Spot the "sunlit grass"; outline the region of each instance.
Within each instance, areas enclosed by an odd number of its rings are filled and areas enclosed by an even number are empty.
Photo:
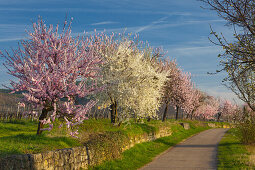
[[[228,131],[220,142],[219,144],[218,151],[218,169],[255,169],[255,166],[250,163],[249,162],[250,154],[247,149],[247,146],[241,143],[241,142],[240,138],[238,134],[238,130],[233,128]]]
[[[50,150],[60,149],[64,148],[68,148],[81,145],[79,141],[77,139],[69,137],[49,137],[47,132],[40,136],[36,135],[37,126],[37,122],[27,121],[13,121],[11,122],[1,122],[0,125],[0,156],[10,155],[11,154],[34,153],[42,152]]]
[[[65,125],[61,128],[58,128],[61,122],[57,120],[54,124],[54,127],[52,131],[44,131],[41,136],[36,135],[37,125],[38,122],[34,121],[28,121],[24,120],[14,121],[0,122],[0,156],[3,156],[12,154],[33,153],[37,153],[52,150],[65,148],[69,148],[82,145],[94,135],[99,134],[103,134],[109,132],[120,132],[126,136],[132,136],[134,135],[157,131],[161,128],[168,126],[173,123],[170,121],[164,122],[152,120],[151,122],[141,123],[137,123],[131,122],[123,124],[116,126],[112,125],[108,119],[102,119],[96,120],[94,119],[84,120],[84,123],[80,125],[79,130],[80,134],[78,139],[70,137],[69,132]]]

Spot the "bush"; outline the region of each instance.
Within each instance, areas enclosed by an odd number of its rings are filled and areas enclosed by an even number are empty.
[[[255,112],[254,112],[247,110],[246,111],[245,107],[241,114],[239,114],[239,119],[237,119],[237,129],[238,129],[241,140],[242,143],[247,144],[255,144],[255,135],[254,131],[255,127]]]

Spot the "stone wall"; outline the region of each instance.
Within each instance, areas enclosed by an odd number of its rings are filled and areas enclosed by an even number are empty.
[[[123,139],[121,134],[112,132],[114,137],[110,139],[103,135],[99,136],[95,139],[103,139],[101,140],[92,140],[84,144],[85,146],[63,149],[41,153],[35,154],[12,155],[0,159],[0,170],[28,170],[32,169],[41,170],[66,169],[64,170],[73,169],[79,169],[81,168],[86,169],[90,166],[93,166],[102,163],[103,161],[113,159],[119,156],[121,152],[134,146],[135,144],[148,141],[151,141],[161,137],[168,136],[172,134],[170,127],[169,129],[162,129],[157,132],[146,133],[142,135],[139,135],[131,137],[127,137]],[[116,139],[120,137],[121,139]],[[116,140],[117,142],[113,141]]]

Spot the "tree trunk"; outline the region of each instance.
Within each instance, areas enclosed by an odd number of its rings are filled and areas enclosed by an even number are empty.
[[[195,109],[193,109],[190,115],[190,120],[194,119],[193,118],[193,114],[194,116]]]
[[[139,122],[137,120],[137,115],[138,114],[134,113],[134,119],[135,123]]]
[[[195,107],[192,111],[190,116],[190,120],[194,119],[193,118],[193,116],[198,107]]]
[[[119,122],[118,121],[118,117],[117,106],[117,102],[115,100],[115,123]]]
[[[115,123],[115,113],[114,115],[115,109],[114,108],[114,104],[111,104],[110,107],[111,116],[110,114],[111,119],[111,123]]]
[[[37,131],[37,135],[40,135],[42,132],[41,128],[42,129],[44,125],[45,124],[41,123],[41,120],[43,120],[47,117],[48,111],[51,111],[49,109],[43,108],[42,113],[39,118],[38,128]]]
[[[219,122],[221,115],[221,113],[219,111],[217,118],[217,122]]]
[[[189,119],[190,114],[186,114],[186,119]]]
[[[178,118],[179,107],[177,106],[176,106],[176,121]]]
[[[117,102],[116,101],[110,105],[111,113],[111,123],[116,123],[117,121],[117,115],[118,117],[117,112]]]
[[[163,122],[166,120],[168,108],[168,102],[166,102],[166,106],[163,114],[162,121]]]

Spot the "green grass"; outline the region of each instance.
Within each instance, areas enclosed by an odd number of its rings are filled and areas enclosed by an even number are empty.
[[[23,120],[19,121],[4,122],[0,122],[0,157],[13,154],[36,153],[65,148],[71,148],[76,146],[80,146],[89,141],[99,145],[99,151],[104,143],[109,144],[113,144],[109,140],[114,138],[115,143],[122,142],[122,138],[131,137],[150,132],[156,132],[162,129],[170,128],[174,135],[167,137],[158,139],[152,142],[148,142],[141,144],[135,145],[135,147],[123,152],[121,160],[117,160],[103,165],[102,169],[111,169],[114,167],[121,169],[135,169],[151,161],[153,157],[170,147],[178,143],[191,135],[208,128],[204,123],[197,121],[188,121],[191,126],[191,130],[185,130],[179,125],[179,121],[169,120],[163,122],[155,120],[151,120],[150,122],[144,121],[146,123],[135,123],[132,121],[128,123],[117,126],[112,125],[108,119],[101,119],[97,120],[93,119],[88,119],[79,128],[80,133],[78,140],[69,136],[65,127],[59,129],[58,126],[60,124],[59,120],[55,122],[53,130],[49,132],[45,131],[41,136],[36,136],[37,122],[27,121]],[[118,153],[116,151],[116,157],[118,157]],[[114,153],[112,157],[115,157]],[[100,142],[95,142],[97,140]]]
[[[220,142],[219,144],[218,151],[218,169],[255,169],[255,167],[251,167],[248,162],[249,162],[249,154],[246,148],[246,146],[241,143],[240,138],[238,134],[238,130],[234,128],[228,131]]]
[[[79,141],[76,139],[69,137],[50,137],[48,134],[50,133],[44,133],[44,134],[40,136],[36,135],[37,122],[25,121],[13,121],[11,122],[0,122],[0,156],[4,156],[13,154],[32,153],[44,152],[45,151],[66,148],[68,148],[81,145]]]
[[[93,119],[89,119],[84,122],[79,128],[79,139],[76,139],[68,135],[69,133],[65,127],[59,129],[58,126],[60,123],[59,121],[55,121],[53,130],[49,132],[47,131],[43,132],[43,135],[39,136],[36,135],[37,126],[37,122],[22,120],[16,121],[0,122],[0,157],[13,154],[33,153],[37,153],[52,150],[58,149],[69,148],[82,145],[87,141],[93,136],[100,134],[113,135],[107,132],[120,132],[126,136],[133,136],[138,134],[142,134],[148,132],[153,132],[170,125],[173,122],[169,121],[163,122],[153,120],[144,124],[138,124],[131,121],[130,123],[119,126],[113,126],[108,119],[103,119],[97,120]]]
[[[90,169],[104,169],[106,170],[111,169],[122,170],[137,169],[152,161],[154,157],[166,150],[170,147],[175,145],[185,139],[195,134],[204,130],[208,129],[208,127],[195,127],[194,123],[190,125],[192,127],[188,130],[184,130],[181,126],[176,123],[175,122],[172,126],[173,133],[171,136],[165,137],[160,138],[154,141],[141,143],[142,144],[137,144],[133,147],[125,151],[121,154],[121,159],[118,159],[110,161],[104,162],[104,163],[100,165],[95,167],[91,167]]]

